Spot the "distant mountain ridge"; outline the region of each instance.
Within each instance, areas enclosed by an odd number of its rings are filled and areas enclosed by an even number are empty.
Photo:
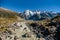
[[[27,20],[38,20],[49,19],[53,18],[59,14],[60,14],[60,13],[55,12],[51,11],[52,12],[43,11],[43,12],[38,10],[34,11],[27,10],[22,13],[19,13]]]
[[[35,11],[27,10],[23,12],[19,12],[19,13],[9,10],[4,8],[0,8],[0,17],[12,18],[16,18],[17,16],[24,19],[29,20],[41,20],[54,18],[56,16],[60,14],[60,13],[55,12],[51,11],[50,12],[37,10]]]

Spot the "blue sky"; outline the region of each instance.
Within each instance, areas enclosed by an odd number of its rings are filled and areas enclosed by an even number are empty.
[[[0,7],[6,8],[14,11],[19,12],[24,11],[29,9],[30,10],[35,10],[40,9],[38,10],[45,11],[43,10],[48,11],[53,11],[60,12],[60,0],[0,0]]]

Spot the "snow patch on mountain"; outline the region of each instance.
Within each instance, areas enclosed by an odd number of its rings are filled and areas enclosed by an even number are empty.
[[[25,10],[23,14],[22,12],[22,17],[23,15],[25,19],[30,20],[36,20],[47,19],[55,17],[55,16],[59,14],[56,12],[50,11],[50,12],[37,10],[36,11],[26,10],[26,12]]]

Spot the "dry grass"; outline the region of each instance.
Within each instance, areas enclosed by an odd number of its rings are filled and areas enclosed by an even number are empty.
[[[16,21],[16,19],[11,19],[13,18],[9,19],[5,18],[0,18],[0,32],[5,31],[3,30],[7,29],[8,25]]]

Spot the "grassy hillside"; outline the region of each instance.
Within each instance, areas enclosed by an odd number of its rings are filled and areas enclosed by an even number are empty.
[[[0,9],[0,19],[1,17],[6,18],[17,18],[17,15],[19,15],[15,12],[11,11],[1,8]]]
[[[12,22],[17,22],[18,21],[17,18],[21,18],[21,19],[23,18],[19,17],[18,13],[12,11],[2,8],[0,8],[0,31],[2,31],[8,27],[8,25],[14,23]]]
[[[15,12],[2,8],[0,8],[0,25],[3,25],[1,26],[6,25],[7,25],[17,21],[19,18],[21,20],[22,19],[17,12]]]

